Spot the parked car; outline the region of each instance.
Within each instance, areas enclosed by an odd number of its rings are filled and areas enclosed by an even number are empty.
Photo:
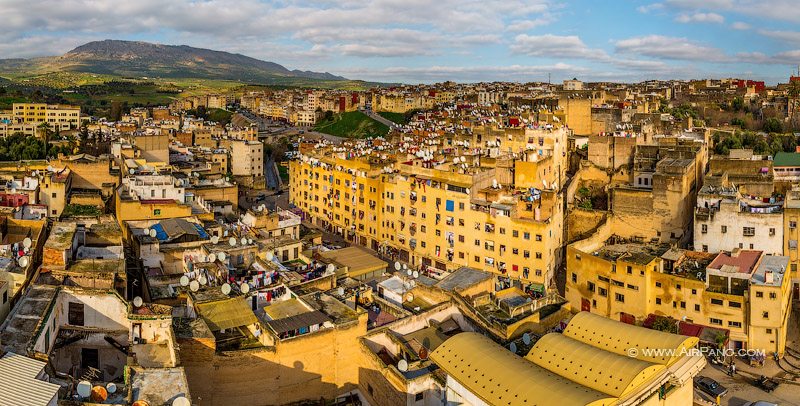
[[[754,384],[766,392],[771,392],[779,386],[779,383],[776,381],[763,375],[756,379]]]
[[[743,405],[746,406],[778,406],[778,404],[766,401],[757,401],[753,402],[749,402]]]
[[[724,387],[714,380],[707,377],[701,376],[694,379],[694,383],[695,387],[712,396],[716,398],[718,396],[724,396],[729,391]]]

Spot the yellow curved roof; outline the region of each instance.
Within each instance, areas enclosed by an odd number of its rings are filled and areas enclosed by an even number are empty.
[[[430,358],[451,377],[490,405],[523,405],[527,406],[540,405],[544,406],[557,405],[589,405],[594,406],[609,405],[615,402],[617,398],[574,382],[570,379],[564,378],[514,354],[487,338],[477,333],[460,333],[447,340],[430,354]]]
[[[621,397],[628,393],[657,375],[667,368],[663,365],[655,364],[603,350],[560,334],[553,333],[545,335],[538,341],[525,358],[539,366],[582,385],[615,397]]]
[[[648,362],[669,366],[684,355],[683,350],[694,347],[698,342],[698,338],[678,335],[635,326],[613,320],[587,312],[580,312],[572,318],[563,334],[566,336],[606,351],[628,357],[628,348],[637,348],[637,359]],[[654,350],[646,355],[644,349],[660,350],[656,354]],[[670,354],[665,350],[675,350]]]

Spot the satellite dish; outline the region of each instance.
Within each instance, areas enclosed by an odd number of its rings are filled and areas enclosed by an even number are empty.
[[[116,384],[112,382],[110,382],[106,385],[106,389],[109,394],[112,394],[116,392],[117,388]]]
[[[157,232],[156,230],[151,228],[148,233],[150,237],[156,238]]]
[[[186,397],[180,396],[176,398],[172,401],[172,406],[191,406],[191,403]]]
[[[29,257],[25,256],[23,256],[19,258],[18,263],[20,267],[27,267],[30,261]]]
[[[133,175],[134,173],[135,175],[135,169],[131,168],[129,170],[129,174]]]
[[[394,265],[395,270],[399,271],[401,269],[401,265],[400,262],[395,262]]]
[[[421,360],[425,360],[428,359],[428,349],[424,347],[421,347],[418,352],[418,356]]]
[[[211,241],[213,244],[217,244],[219,241],[219,236],[215,236],[217,235],[213,236],[212,235]]]
[[[274,258],[274,253],[272,251],[268,251],[266,254],[266,258],[268,261],[272,261]]]
[[[509,348],[511,352],[516,354],[517,352],[517,347],[515,343],[513,342],[512,342],[509,347]]]
[[[397,368],[402,372],[406,372],[408,369],[408,364],[406,360],[402,359],[398,362]]]
[[[530,334],[526,332],[526,333],[523,334],[523,342],[526,346],[531,344],[531,339]]]
[[[228,295],[231,293],[231,288],[230,284],[226,283],[222,285],[221,290],[223,294]]]
[[[408,269],[408,268],[407,264],[403,264],[403,266],[402,266],[404,270],[407,269]]]
[[[342,296],[344,296],[345,291],[343,287],[339,287],[337,290],[337,295]]]
[[[208,281],[208,280],[206,276],[201,276],[198,278],[198,282],[201,284],[199,285],[207,285]]]
[[[237,241],[236,238],[232,237],[229,240],[229,245],[234,246],[235,246]]]
[[[217,256],[213,253],[212,253],[208,255],[207,260],[209,262],[215,262],[217,258]]]
[[[464,191],[468,194],[470,194],[470,189],[468,188]]]
[[[407,273],[408,276],[412,276],[413,272],[411,269],[407,269],[406,273]]]
[[[409,292],[406,295],[406,301],[408,302],[412,302],[414,300],[414,296],[413,293]]]
[[[224,261],[226,257],[225,253],[221,252],[217,254],[219,261]]]
[[[101,403],[105,401],[108,397],[108,393],[105,387],[99,385],[95,386],[91,389],[90,398],[92,402]]]
[[[77,385],[76,390],[79,396],[83,398],[89,397],[91,393],[92,386],[90,382],[88,381],[80,381]]]
[[[248,241],[247,238],[243,237],[241,239],[241,244],[243,245],[247,245]]]
[[[240,287],[241,291],[243,294],[247,294],[250,290],[250,287],[248,283],[247,282],[243,282]]]
[[[247,243],[249,244],[253,244],[253,239],[249,238],[248,237]]]
[[[181,286],[188,286],[190,282],[189,278],[185,275],[180,278],[180,282]]]
[[[25,249],[29,249],[31,247],[32,243],[32,242],[31,238],[27,238],[27,236],[23,241],[23,245]]]
[[[200,287],[200,285],[198,281],[196,280],[192,280],[190,283],[190,290],[194,292],[198,291]]]
[[[330,273],[336,272],[335,271],[335,265],[333,264],[328,264],[326,267],[326,271]]]
[[[417,278],[419,277],[419,272],[417,271],[413,271],[412,277],[416,279]]]
[[[136,307],[141,307],[143,303],[143,301],[141,297],[137,296],[133,299],[133,305]]]

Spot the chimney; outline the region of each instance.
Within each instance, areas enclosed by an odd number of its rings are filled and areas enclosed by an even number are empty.
[[[774,278],[773,271],[769,270],[766,270],[765,273],[765,283],[770,285],[774,283]]]

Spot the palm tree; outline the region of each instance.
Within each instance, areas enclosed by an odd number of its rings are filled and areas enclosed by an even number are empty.
[[[47,156],[49,148],[49,142],[52,131],[52,130],[49,123],[47,122],[42,122],[38,127],[39,130],[42,131],[44,138],[44,145],[45,159],[47,159]]]

